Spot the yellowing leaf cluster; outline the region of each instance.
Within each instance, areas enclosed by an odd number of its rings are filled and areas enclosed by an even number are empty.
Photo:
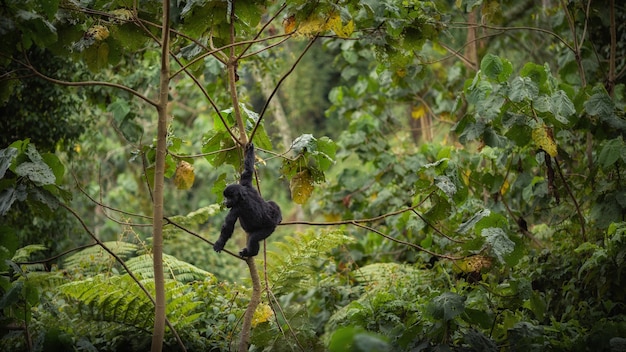
[[[251,323],[252,327],[256,327],[258,324],[269,321],[272,316],[273,316],[273,312],[270,306],[266,304],[263,303],[258,305],[254,313]]]
[[[342,38],[349,38],[354,31],[354,22],[351,20],[344,24],[338,14],[335,14],[326,19],[314,17],[300,23],[295,33],[298,35],[311,36],[330,30],[334,32],[338,36]],[[285,32],[289,33],[293,31],[296,25],[294,16],[293,16],[284,21],[284,26]]]
[[[555,142],[551,132],[547,126],[543,125],[536,128],[532,130],[532,138],[536,145],[547,153],[552,157],[557,157],[557,146]]]
[[[309,171],[310,170],[303,170],[295,175],[291,180],[290,184],[290,188],[293,201],[298,204],[304,204],[310,197],[314,188],[313,185],[313,179]]]
[[[416,120],[418,120],[426,115],[426,109],[423,104],[413,108],[411,112],[411,117]]]
[[[191,188],[195,179],[194,167],[186,161],[181,161],[177,166],[174,178],[174,183],[178,190],[187,190]]]
[[[101,41],[107,39],[109,36],[109,31],[107,27],[102,25],[94,25],[86,32],[86,36],[94,38],[97,41]]]
[[[480,255],[476,255],[467,258],[457,264],[460,270],[467,273],[476,272],[480,272],[484,269],[488,269],[491,267],[493,260],[492,258]]]

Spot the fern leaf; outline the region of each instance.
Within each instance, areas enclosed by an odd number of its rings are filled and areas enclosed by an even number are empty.
[[[319,264],[320,259],[327,257],[332,250],[337,247],[352,242],[353,239],[345,235],[339,230],[334,229],[332,230],[322,230],[321,232],[311,231],[301,234],[296,237],[286,237],[285,242],[275,244],[279,247],[280,251],[276,252],[268,252],[268,275],[272,280],[275,285],[272,289],[277,296],[295,289],[301,289],[309,285],[309,278],[316,275],[316,268]]]

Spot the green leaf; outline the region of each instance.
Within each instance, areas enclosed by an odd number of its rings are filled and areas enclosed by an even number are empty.
[[[0,179],[4,178],[4,176],[6,172],[10,166],[15,157],[18,155],[18,149],[11,147],[9,147],[4,149],[0,150]]]
[[[107,106],[107,111],[111,112],[115,121],[119,126],[123,122],[125,117],[129,114],[131,110],[130,106],[127,101],[122,99],[119,99],[112,103]]]
[[[42,161],[36,162],[25,162],[21,164],[16,167],[16,172],[19,176],[26,177],[39,186],[43,185],[54,184],[56,180],[56,178],[51,168],[47,164]]]
[[[613,101],[603,87],[596,87],[592,90],[593,94],[584,104],[586,112],[590,115],[599,117],[603,121],[611,119],[615,117],[615,106]]]
[[[10,209],[13,203],[17,200],[22,201],[26,199],[27,195],[26,188],[24,184],[19,184],[16,189],[14,186],[5,189],[0,192],[0,215],[4,216]]]
[[[481,62],[480,70],[489,78],[495,80],[501,83],[507,81],[513,70],[512,65],[508,60],[504,59],[492,54],[487,54]]]
[[[624,142],[621,136],[620,137],[607,141],[602,148],[598,156],[598,163],[605,169],[613,165],[619,159],[620,159],[625,150]]]
[[[469,232],[469,230],[473,229],[476,224],[483,218],[490,215],[491,211],[488,209],[483,209],[475,214],[469,219],[461,224],[457,229],[456,231],[462,234],[465,234]]]
[[[18,247],[20,242],[15,229],[11,227],[4,225],[0,225],[0,271],[6,271],[8,267],[6,260],[10,260],[13,256]]]
[[[445,193],[450,199],[453,198],[454,194],[456,193],[457,189],[455,185],[450,179],[449,177],[445,176],[438,176],[436,177],[435,178],[435,185]]]
[[[536,83],[532,81],[529,77],[516,77],[511,83],[511,89],[509,94],[509,98],[514,102],[521,102],[525,100],[529,100],[531,101],[535,99],[539,93],[539,89]]]
[[[486,239],[486,243],[490,246],[493,253],[499,260],[501,263],[505,263],[505,256],[512,253],[515,248],[515,243],[509,239],[503,229],[498,227],[493,227],[489,228],[486,228],[481,231],[481,236]]]
[[[300,154],[304,152],[309,151],[316,150],[316,138],[311,134],[303,134],[295,139],[292,143],[292,149],[296,154]]]
[[[14,281],[9,290],[8,289],[0,299],[0,309],[4,309],[18,302],[24,285],[24,281],[19,280],[19,281]]]
[[[324,137],[319,138],[317,142],[317,146],[318,150],[324,157],[318,158],[318,162],[321,170],[326,171],[333,165],[336,154],[337,145],[333,140],[329,138],[324,136]]]
[[[528,78],[538,86],[544,85],[547,80],[548,74],[545,66],[536,64],[531,62],[524,65],[520,72],[520,77]]]
[[[575,106],[563,90],[557,90],[550,98],[550,111],[558,121],[564,124],[568,124],[570,122],[568,118],[576,112]]]
[[[388,351],[391,349],[391,345],[387,342],[385,337],[382,335],[367,331],[361,327],[356,326],[349,326],[345,327],[342,327],[334,331],[330,339],[328,350],[331,352],[356,351],[363,352],[371,352]]]
[[[63,164],[60,160],[55,154],[50,153],[46,153],[42,155],[43,161],[49,166],[52,171],[54,175],[56,180],[56,184],[60,184],[62,180],[63,176],[65,172],[65,168]]]
[[[441,320],[448,321],[458,316],[464,312],[466,298],[455,293],[451,292],[444,292],[444,293],[434,298],[427,307],[428,312],[436,319]]]

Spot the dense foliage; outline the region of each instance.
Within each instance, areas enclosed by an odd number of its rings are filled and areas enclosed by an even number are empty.
[[[503,350],[626,351],[626,191],[622,181],[626,155],[625,77],[626,7],[615,1],[404,1],[212,1],[171,1],[171,70],[169,90],[163,233],[167,327],[164,342],[166,350],[224,350],[235,349],[252,286],[243,262],[236,256],[211,252],[225,213],[220,206],[224,185],[235,181],[241,166],[241,135],[251,139],[258,149],[257,180],[264,197],[280,203],[284,220],[259,257],[263,297],[252,319],[251,350],[280,351],[498,351]],[[0,6],[0,109],[3,113],[0,152],[0,349],[16,351],[143,351],[149,349],[155,317],[152,219],[158,140],[154,109],[159,81],[161,1],[8,1]],[[246,242],[244,233],[234,234],[233,253]]]

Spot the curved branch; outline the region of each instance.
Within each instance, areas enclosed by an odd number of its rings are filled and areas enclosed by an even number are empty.
[[[15,262],[16,264],[21,265],[26,265],[43,264],[48,263],[68,254],[73,252],[92,247],[99,244],[96,242],[93,243],[84,245],[73,248],[51,257],[40,260],[27,262]]]
[[[259,125],[262,120],[271,100],[274,96],[284,81],[295,69],[295,68],[319,36],[315,36],[308,44],[289,70],[283,75],[276,85],[276,86],[268,98],[260,113],[258,118],[252,131],[249,138],[252,139],[257,130]]]
[[[25,63],[14,59],[10,59],[17,62],[32,72],[38,77],[45,80],[58,85],[75,87],[82,86],[102,86],[114,88],[122,90],[127,92],[143,100],[154,107],[158,106],[158,102],[151,99],[131,88],[123,85],[109,82],[101,81],[87,81],[73,82],[65,81],[53,78],[46,75],[40,72],[33,66],[29,63]],[[5,57],[7,55],[0,55]]]

